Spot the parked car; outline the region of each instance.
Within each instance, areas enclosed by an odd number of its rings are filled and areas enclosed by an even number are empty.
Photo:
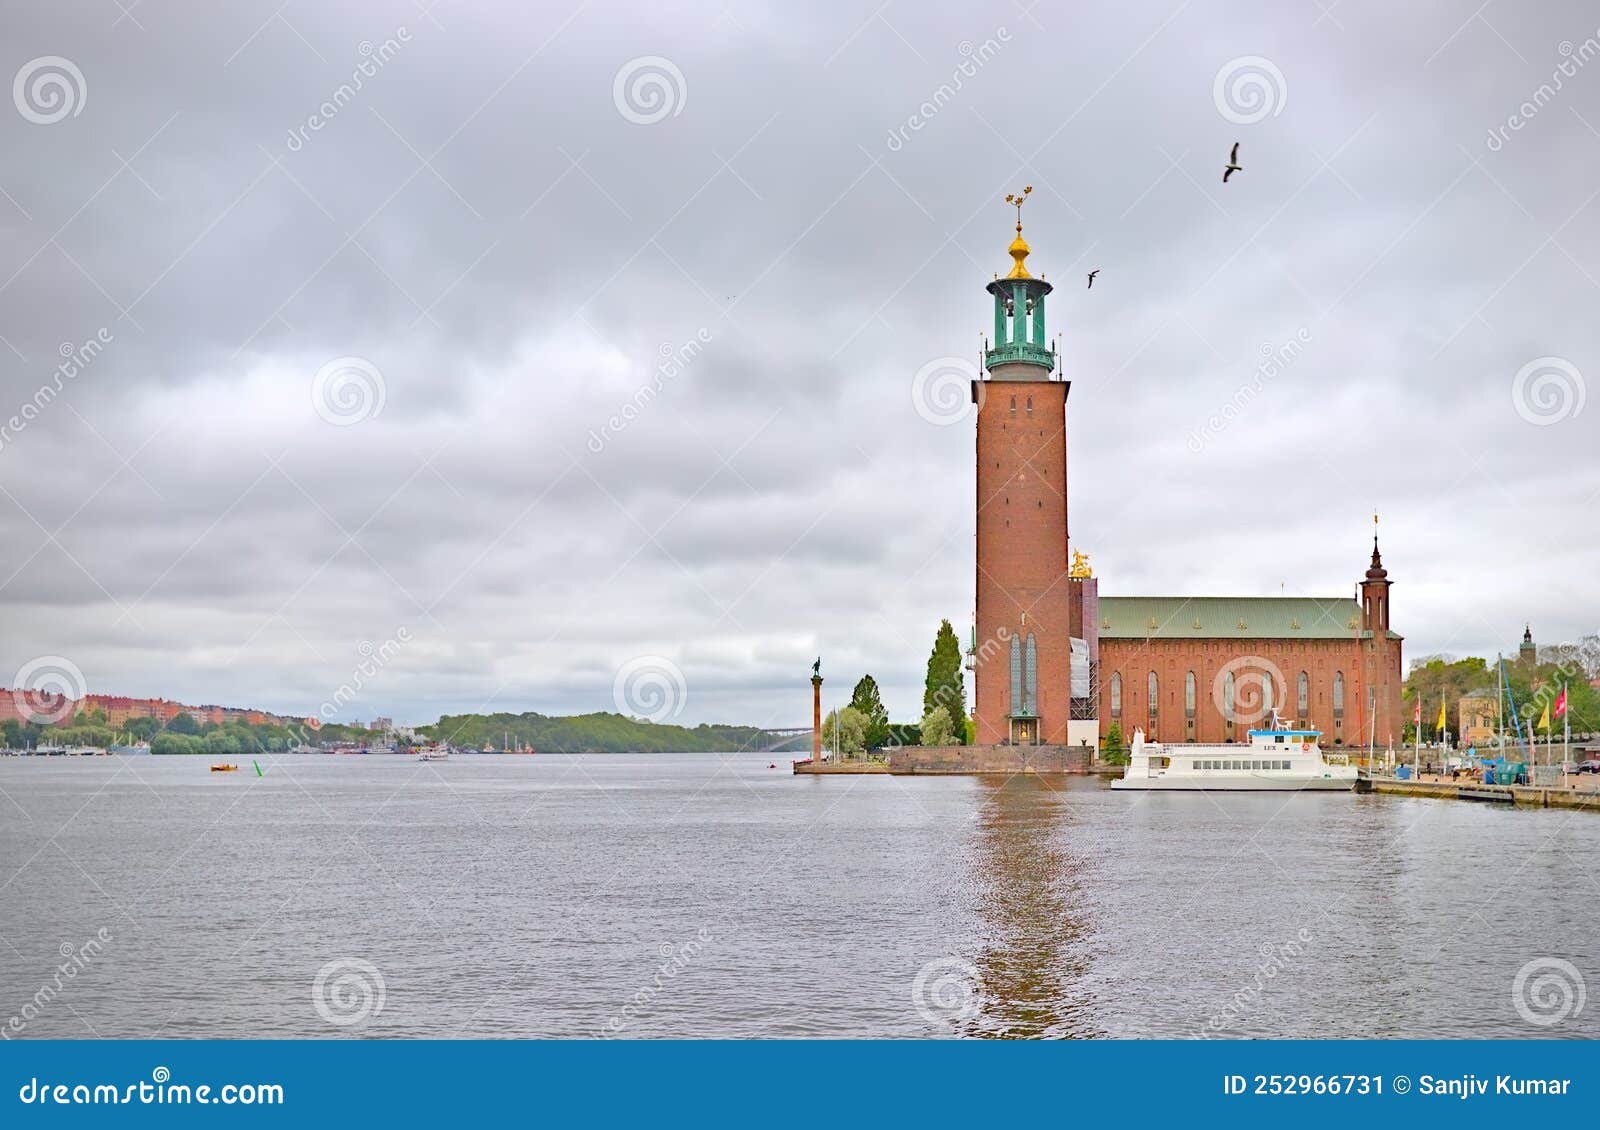
[[[1577,773],[1583,773],[1600,774],[1600,759],[1589,759],[1578,764],[1573,771]]]

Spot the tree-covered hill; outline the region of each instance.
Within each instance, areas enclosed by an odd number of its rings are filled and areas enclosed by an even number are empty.
[[[762,750],[772,743],[764,732],[753,727],[703,724],[692,728],[654,723],[608,712],[556,718],[531,712],[520,714],[442,716],[437,724],[417,728],[420,735],[458,747],[503,749],[508,741],[515,746],[530,745],[540,752],[559,753],[608,752],[729,752],[744,749]]]

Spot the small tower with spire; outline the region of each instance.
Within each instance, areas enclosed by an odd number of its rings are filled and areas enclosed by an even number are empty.
[[[1389,625],[1389,593],[1390,583],[1380,555],[1378,536],[1378,515],[1374,513],[1374,538],[1371,562],[1361,585],[1362,621],[1363,630],[1381,635],[1387,632]]]
[[[1537,648],[1531,633],[1531,624],[1525,624],[1525,631],[1519,649],[1518,661],[1519,665],[1530,669],[1537,666]]]

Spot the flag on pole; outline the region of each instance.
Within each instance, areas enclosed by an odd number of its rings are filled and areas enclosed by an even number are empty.
[[[1546,702],[1540,719],[1538,725],[1548,731],[1551,723],[1550,706],[1548,702]]]
[[[1421,707],[1420,696],[1419,694],[1414,710],[1414,723],[1420,727],[1421,715]]]
[[[1443,731],[1447,723],[1446,708],[1445,698],[1442,695],[1437,724],[1437,730]]]
[[[1566,715],[1568,707],[1567,694],[1567,690],[1565,685],[1555,700],[1555,708],[1554,712],[1556,717],[1562,717]]]

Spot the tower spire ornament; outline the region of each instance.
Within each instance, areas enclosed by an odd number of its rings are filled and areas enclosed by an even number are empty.
[[[1008,194],[1004,200],[1016,208],[1016,236],[1008,250],[1014,261],[1014,265],[1007,277],[1015,279],[1027,279],[1032,277],[1025,266],[1025,261],[1031,249],[1022,236],[1021,209],[1032,189],[1030,184],[1019,194]]]

